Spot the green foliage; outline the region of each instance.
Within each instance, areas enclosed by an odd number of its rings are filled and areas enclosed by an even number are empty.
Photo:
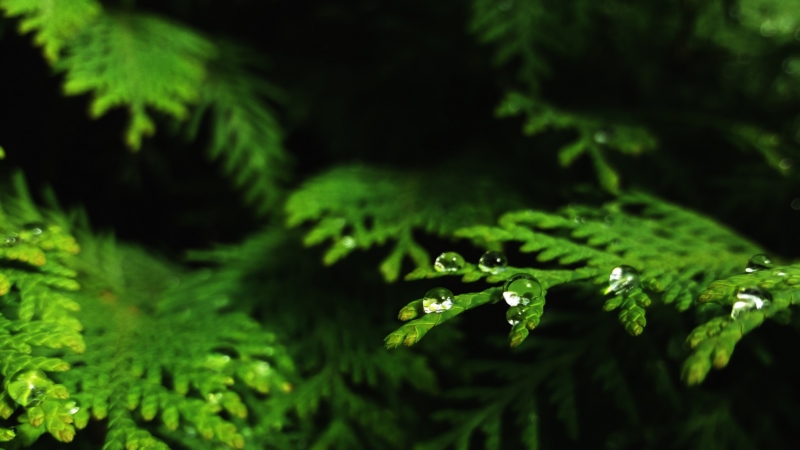
[[[417,230],[440,236],[448,236],[461,227],[478,223],[489,223],[497,212],[517,201],[512,194],[499,199],[492,195],[500,189],[490,181],[479,176],[466,180],[470,176],[441,167],[415,173],[352,166],[336,168],[307,182],[290,196],[286,203],[287,221],[290,227],[312,220],[319,222],[307,233],[304,242],[310,246],[329,240],[333,243],[324,256],[324,264],[331,265],[356,249],[364,250],[392,241],[396,242],[388,257],[381,262],[380,270],[387,282],[399,278],[404,257],[409,257],[417,268],[430,265],[430,256],[414,239],[413,232]]]
[[[268,320],[282,324],[283,340],[298,366],[297,370],[303,381],[289,395],[271,399],[265,407],[272,410],[273,417],[291,413],[297,419],[288,422],[282,432],[289,437],[290,443],[279,444],[274,441],[262,441],[261,447],[275,445],[281,448],[407,448],[411,438],[400,424],[416,414],[395,392],[409,387],[422,392],[433,393],[436,389],[436,380],[425,358],[413,353],[390,354],[374,344],[380,335],[373,323],[377,311],[386,311],[378,301],[355,308],[348,307],[353,298],[352,287],[344,284],[341,275],[330,273],[331,269],[323,269],[296,251],[299,241],[297,234],[275,228],[258,234],[239,245],[222,247],[212,251],[191,253],[194,261],[205,261],[220,265],[216,276],[226,280],[230,295],[246,299],[248,292],[260,292],[259,297],[245,300],[243,305]],[[302,271],[310,282],[299,282],[290,274]],[[309,428],[311,420],[320,422],[319,427]],[[329,289],[331,285],[339,286],[337,291]],[[360,280],[353,280],[356,290]]]
[[[0,319],[3,364],[0,369],[5,389],[0,395],[0,415],[4,420],[4,440],[18,439],[29,443],[45,432],[64,442],[72,441],[75,434],[74,420],[75,402],[70,399],[70,390],[62,384],[58,384],[51,379],[58,372],[69,370],[71,365],[65,360],[67,353],[83,353],[87,347],[81,334],[82,326],[74,313],[80,308],[73,292],[79,289],[75,271],[69,264],[70,256],[78,252],[79,248],[74,239],[59,226],[41,224],[43,217],[32,206],[20,178],[15,184],[17,196],[6,196],[2,199],[0,217],[3,233],[3,242],[0,248],[0,294],[3,303]],[[8,432],[9,420],[14,414],[21,424],[15,432]]]
[[[460,271],[448,273],[437,272],[429,265],[408,274],[407,279],[435,278],[448,275],[460,275],[466,283],[486,277],[489,282],[503,281],[518,273],[526,273],[538,279],[545,291],[564,284],[587,281],[599,286],[606,285],[612,269],[624,265],[632,266],[641,273],[640,285],[616,291],[603,307],[606,312],[620,308],[619,321],[632,336],[641,334],[646,324],[645,311],[654,298],[665,304],[674,304],[681,312],[689,309],[708,283],[743,268],[750,256],[760,251],[757,247],[705,218],[643,194],[625,194],[599,208],[570,206],[555,214],[529,210],[508,213],[499,218],[499,227],[479,226],[461,229],[454,235],[472,240],[476,245],[487,247],[507,246],[509,242],[519,242],[519,250],[524,253],[537,253],[536,260],[543,265],[573,267],[568,270],[509,267],[504,273],[486,274],[470,264]],[[410,322],[387,337],[387,348],[415,344],[433,327],[470,308],[498,300],[502,295],[497,287],[482,292],[458,295],[452,309],[440,314],[430,314]],[[532,303],[511,330],[509,338],[512,347],[519,345],[538,324],[544,303]],[[708,294],[700,299],[728,299],[731,305],[736,297],[735,287],[746,281],[754,282],[755,274],[748,274],[736,280],[722,296],[714,283],[709,289],[716,289],[714,298]],[[414,319],[421,310],[421,300],[416,300],[401,310],[401,320]],[[763,285],[770,287],[783,280],[774,278]],[[689,383],[696,383],[696,377],[689,377]],[[727,364],[727,360],[718,364],[719,369]],[[735,341],[729,343],[731,352]],[[638,214],[631,212],[641,208]],[[789,275],[785,281],[792,282]]]
[[[74,37],[100,13],[101,7],[99,3],[93,0],[72,0],[67,2],[58,0],[3,0],[0,5],[8,17],[22,16],[19,27],[20,33],[36,32],[35,43],[43,48],[45,57],[51,64],[58,60],[62,51]]]
[[[2,270],[2,294],[5,298],[2,316],[4,347],[2,417],[8,419],[22,406],[17,436],[24,444],[30,444],[46,431],[64,443],[74,440],[76,431],[90,425],[90,418],[108,420],[104,448],[168,448],[163,439],[188,435],[193,448],[208,447],[208,441],[239,449],[246,444],[240,429],[248,429],[248,407],[242,395],[252,401],[271,393],[290,392],[293,363],[275,337],[245,314],[220,311],[229,301],[211,272],[188,273],[141,250],[116,243],[112,238],[94,236],[81,224],[75,231],[82,246],[79,255],[76,240],[63,231],[71,223],[59,213],[40,214],[25,192],[21,180],[17,182],[18,194],[3,198],[3,223],[6,228]],[[157,417],[162,425],[156,434],[143,425]],[[41,220],[53,225],[38,225]]]
[[[608,163],[604,154],[607,149],[612,149],[624,154],[637,155],[656,148],[656,140],[645,128],[626,125],[596,118],[587,117],[558,110],[542,102],[535,102],[519,93],[510,93],[497,109],[497,117],[525,115],[524,134],[533,135],[549,129],[558,130],[574,130],[578,132],[579,138],[559,149],[558,158],[562,167],[569,167],[581,155],[586,154],[591,157],[601,186],[609,192],[619,193],[620,189],[619,175]]]
[[[113,107],[128,106],[131,120],[125,135],[127,144],[134,150],[140,149],[142,137],[155,133],[155,124],[147,112],[148,107],[181,120],[188,116],[188,103],[196,101],[200,95],[201,83],[205,76],[205,62],[214,55],[215,48],[208,40],[189,29],[157,17],[130,13],[103,14],[84,28],[57,67],[66,73],[64,91],[66,95],[95,94],[89,113],[94,117],[100,117]]]
[[[236,44],[221,45],[218,57],[209,68],[209,75],[202,92],[201,104],[195,110],[189,132],[190,139],[195,139],[206,112],[210,112],[211,132],[209,151],[212,158],[224,160],[224,169],[234,180],[237,186],[244,188],[247,203],[253,206],[257,214],[263,215],[276,205],[280,191],[276,183],[288,179],[289,158],[282,146],[283,133],[274,113],[267,104],[266,100],[282,100],[283,96],[279,89],[248,71],[248,67],[261,67],[260,57],[253,52]]]
[[[792,309],[800,299],[800,265],[784,258],[744,270],[749,258],[767,250],[743,237],[745,232],[787,257],[799,246],[789,213],[771,211],[778,202],[795,210],[797,141],[800,8],[791,0],[640,3],[622,1],[474,0],[469,5],[432,2],[375,8],[374,2],[283,8],[262,2],[238,2],[237,8],[183,1],[111,5],[88,0],[0,0],[0,37],[8,22],[31,35],[63,82],[62,94],[91,96],[90,116],[96,119],[122,107],[131,113],[124,141],[134,151],[160,126],[183,131],[190,143],[154,139],[122,173],[139,183],[132,198],[111,189],[107,200],[127,207],[120,233],[182,251],[164,232],[178,222],[203,245],[224,241],[210,250],[192,251],[184,265],[89,229],[87,218],[37,207],[19,177],[0,197],[0,446],[50,448],[55,440],[75,448],[458,449],[481,448],[793,448],[791,430],[800,425],[795,389],[798,370],[790,351],[800,324]],[[209,200],[194,206],[171,194],[197,184],[226,200],[229,186],[198,172],[186,156],[149,153],[163,145],[203,147],[245,197],[244,211]],[[505,306],[504,283],[520,273],[532,277],[530,297]],[[456,292],[451,305],[427,314],[420,296],[436,284]],[[512,264],[504,270],[482,271],[475,257],[485,250],[504,251]],[[436,271],[433,258],[442,252],[462,252],[467,261],[453,272]],[[92,175],[90,188],[67,197],[85,202],[106,192]],[[36,179],[68,184],[38,162],[30,163]],[[148,207],[172,202],[163,222]],[[149,189],[152,178],[169,180],[168,192]],[[759,155],[739,164],[735,149]],[[114,168],[82,160],[112,178]],[[101,218],[110,203],[88,208]],[[22,161],[16,142],[7,160]],[[421,12],[432,25],[409,20]],[[294,188],[288,172],[300,168]]]

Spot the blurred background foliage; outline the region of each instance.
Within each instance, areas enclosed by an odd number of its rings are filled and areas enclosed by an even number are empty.
[[[301,382],[292,401],[277,401],[259,414],[284,427],[281,435],[261,431],[254,448],[363,448],[464,445],[501,448],[602,448],[791,448],[788,431],[797,421],[793,327],[765,326],[724,372],[716,373],[702,386],[688,390],[679,381],[683,339],[694,319],[668,310],[635,341],[612,322],[596,325],[597,308],[586,303],[593,293],[581,287],[565,289],[549,324],[566,324],[516,352],[501,350],[507,325],[464,316],[456,326],[434,332],[415,351],[386,355],[380,346],[398,308],[428,289],[421,282],[385,284],[382,277],[394,279],[402,263],[380,266],[387,249],[365,249],[326,269],[320,266],[345,254],[302,249],[301,234],[284,230],[284,201],[301,187],[318,186],[337,174],[358,181],[366,193],[384,180],[388,198],[412,185],[420,216],[437,218],[443,225],[404,230],[431,253],[454,249],[473,257],[477,249],[445,240],[455,228],[447,218],[473,217],[485,223],[503,211],[520,207],[550,209],[575,202],[598,202],[636,188],[714,218],[783,259],[797,258],[800,248],[800,5],[792,0],[688,0],[654,3],[536,0],[409,1],[239,0],[225,3],[206,0],[122,0],[101,2],[106,12],[146,14],[198,39],[174,58],[199,58],[198,72],[183,65],[162,75],[207,81],[195,91],[174,93],[144,99],[132,116],[121,107],[97,112],[96,85],[69,85],[85,46],[78,45],[52,66],[59,48],[34,49],[33,35],[16,33],[24,18],[0,19],[0,142],[6,153],[0,173],[22,168],[32,187],[51,186],[66,207],[83,206],[95,227],[180,260],[188,249],[216,249],[194,253],[190,266],[218,265],[238,308],[275,330],[295,357]],[[370,215],[381,205],[333,201],[344,217]],[[531,399],[539,391],[541,407],[515,403],[515,398]],[[431,421],[430,411],[448,408],[443,423]],[[547,382],[553,377],[570,381],[571,390]],[[142,131],[142,141],[125,137],[130,129]],[[370,245],[383,246],[385,236],[371,236]],[[552,361],[544,373],[532,361]],[[3,1],[6,12],[24,1]],[[472,437],[478,427],[491,439]],[[364,174],[359,167],[385,168]],[[273,419],[284,411],[292,420]]]

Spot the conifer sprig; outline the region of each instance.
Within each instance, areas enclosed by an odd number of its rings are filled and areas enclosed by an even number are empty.
[[[214,56],[216,50],[213,44],[195,31],[155,16],[121,12],[102,14],[83,28],[70,44],[67,54],[56,66],[58,70],[65,72],[64,93],[68,95],[94,94],[90,112],[92,117],[100,117],[113,107],[127,107],[132,118],[125,134],[126,143],[134,150],[139,150],[143,137],[155,133],[155,123],[146,109],[151,108],[179,120],[188,117],[189,104],[199,99],[202,82],[206,75],[205,63]]]

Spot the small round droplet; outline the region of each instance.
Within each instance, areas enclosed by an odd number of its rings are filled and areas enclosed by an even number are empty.
[[[771,268],[773,264],[772,260],[767,256],[763,254],[756,254],[749,259],[745,271],[747,273],[751,273]]]
[[[525,274],[516,274],[509,278],[504,285],[503,290],[503,296],[506,302],[511,306],[515,306],[519,305],[526,306],[533,300],[539,298],[542,294],[543,290],[540,283],[533,276]]]
[[[609,131],[605,130],[600,130],[596,132],[595,133],[593,137],[594,141],[599,144],[606,144],[610,141],[611,137],[611,133]]]
[[[640,280],[638,271],[634,268],[628,265],[622,265],[613,269],[609,277],[609,285],[605,291],[606,294],[611,293],[617,294],[625,292],[639,285]]]
[[[22,406],[34,405],[40,403],[44,398],[47,391],[52,385],[52,381],[50,381],[42,370],[36,369],[20,371],[12,376],[6,390],[11,398]]]
[[[513,326],[518,324],[525,319],[525,312],[526,308],[523,306],[512,306],[507,310],[506,316],[508,323]]]
[[[438,272],[454,272],[462,269],[465,264],[464,258],[459,254],[455,252],[445,252],[437,257],[434,263],[434,269]]]
[[[350,236],[343,236],[340,241],[341,245],[345,248],[350,249],[354,248],[356,246],[356,242],[354,238]]]
[[[12,233],[5,236],[2,241],[2,245],[6,247],[12,247],[16,245],[19,241],[18,235],[14,233]]]
[[[507,258],[502,253],[494,251],[488,251],[483,255],[482,255],[479,261],[478,266],[481,271],[496,274],[505,270],[507,265]]]
[[[733,304],[731,315],[731,319],[736,319],[741,313],[755,309],[759,310],[769,305],[772,298],[771,294],[769,292],[757,287],[748,287],[744,288],[740,288],[737,294],[738,301]]]
[[[46,229],[46,224],[39,222],[26,223],[28,224],[23,225],[23,230],[33,235],[41,235]]]
[[[430,290],[426,293],[423,299],[423,309],[425,313],[441,313],[449,309],[453,306],[454,296],[452,292],[445,288],[438,287]]]

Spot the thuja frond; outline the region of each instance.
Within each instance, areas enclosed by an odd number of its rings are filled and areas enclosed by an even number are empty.
[[[726,365],[737,341],[766,317],[784,317],[788,306],[798,301],[794,286],[800,284],[800,273],[795,266],[779,267],[769,271],[759,270],[758,262],[771,264],[768,258],[761,256],[747,262],[760,249],[730,231],[706,218],[646,195],[633,193],[624,195],[600,208],[568,207],[556,214],[530,210],[508,213],[502,216],[497,227],[480,226],[461,229],[454,234],[472,240],[476,245],[488,248],[517,243],[522,253],[536,253],[536,259],[543,268],[508,267],[505,271],[495,274],[480,271],[471,263],[454,272],[439,272],[429,265],[409,274],[408,279],[433,278],[451,275],[461,276],[466,283],[484,278],[489,282],[504,281],[518,273],[534,276],[541,288],[541,294],[514,314],[509,339],[512,347],[521,343],[538,324],[542,316],[545,296],[553,287],[578,282],[588,282],[606,287],[605,294],[613,294],[602,308],[606,311],[620,309],[618,319],[631,335],[640,335],[646,326],[645,311],[653,301],[664,304],[674,304],[679,311],[684,311],[700,302],[714,301],[733,308],[699,327],[689,338],[689,345],[697,349],[685,364],[684,377],[689,384],[700,383],[713,363],[718,369]],[[482,298],[486,300],[499,297],[498,287],[483,291],[457,295],[451,309],[417,318],[422,312],[420,299],[410,303],[400,311],[400,320],[411,320],[386,338],[388,348],[415,344],[434,326],[460,313],[471,305],[461,299]],[[624,288],[609,282],[609,276],[625,267],[631,277]],[[566,266],[570,270],[558,270],[557,266]]]
[[[759,270],[750,273],[738,274],[722,280],[714,281],[700,294],[698,301],[705,303],[711,302],[722,306],[731,311],[730,315],[717,316],[696,328],[687,339],[687,343],[694,351],[684,364],[683,376],[688,384],[698,384],[702,382],[711,368],[720,369],[727,365],[738,342],[748,333],[762,324],[765,319],[772,319],[782,323],[787,323],[791,313],[789,307],[800,303],[800,265],[796,265]]]
[[[283,131],[267,101],[282,99],[283,95],[276,87],[257,77],[250,69],[261,67],[260,57],[247,49],[235,44],[220,45],[219,57],[210,64],[208,77],[202,91],[200,106],[195,111],[189,131],[189,138],[195,138],[204,117],[208,115],[211,125],[209,152],[214,159],[224,159],[224,167],[237,185],[245,191],[245,199],[261,214],[266,213],[275,203],[281,191],[278,183],[288,178],[289,158],[282,144]]]
[[[34,42],[43,48],[45,57],[51,64],[58,60],[62,50],[68,45],[71,40],[101,12],[101,6],[96,0],[0,0],[0,7],[7,17],[21,17],[19,28],[20,33],[35,32]]]
[[[81,333],[82,325],[75,315],[80,306],[75,300],[75,292],[79,287],[74,270],[69,267],[69,258],[80,250],[74,239],[59,226],[44,224],[42,215],[35,211],[25,190],[23,180],[18,177],[15,181],[16,192],[3,195],[0,205],[0,300],[0,353],[2,360],[0,367],[4,388],[0,395],[0,441],[15,440],[29,444],[46,432],[61,442],[71,442],[75,435],[74,416],[78,410],[68,388],[55,382],[55,373],[71,369],[65,358],[68,353],[82,353],[86,347]],[[12,416],[21,423],[14,433]]]
[[[192,259],[217,264],[216,274],[227,279],[231,295],[239,297],[248,292],[262,293],[242,306],[280,326],[281,341],[290,343],[288,348],[297,363],[297,370],[302,379],[291,393],[265,403],[275,417],[283,417],[284,425],[281,433],[288,436],[298,432],[302,441],[288,448],[406,448],[411,439],[403,430],[402,422],[418,415],[395,392],[409,388],[430,393],[436,389],[436,379],[425,357],[411,352],[388,353],[374,343],[381,333],[375,319],[384,316],[385,307],[374,292],[364,296],[349,290],[347,280],[360,286],[359,279],[336,273],[337,268],[323,268],[297,251],[302,244],[299,233],[272,227],[238,245],[221,247],[207,252],[193,252]],[[292,275],[299,271],[303,273],[305,283]]]
[[[499,199],[490,181],[473,178],[465,183],[463,174],[449,170],[432,170],[413,173],[357,166],[336,168],[309,181],[291,195],[286,204],[289,226],[296,226],[307,221],[317,222],[305,237],[305,245],[315,245],[329,240],[333,243],[324,257],[324,262],[330,265],[357,249],[366,249],[395,240],[394,248],[379,267],[386,280],[394,282],[399,276],[404,258],[409,257],[417,268],[430,264],[429,254],[414,239],[413,232],[418,230],[441,236],[448,236],[458,229],[475,223],[490,223],[494,214],[500,211],[503,206],[517,203],[511,194]]]
[[[157,418],[163,426],[158,433],[168,440],[172,434],[197,437],[197,449],[203,440],[241,449],[246,442],[234,422],[244,425],[248,410],[239,392],[250,390],[263,394],[290,390],[286,376],[292,373],[292,363],[272,333],[267,332],[246,315],[219,311],[229,300],[216,286],[213,274],[206,272],[188,274],[139,250],[117,244],[111,238],[98,238],[82,232],[83,250],[79,258],[79,274],[85,288],[79,293],[88,352],[70,359],[74,369],[62,376],[63,383],[75,392],[79,403],[84,407],[80,425],[85,427],[90,415],[97,419],[109,418],[106,445],[110,448],[167,447],[142,424]]]
[[[139,149],[143,137],[155,133],[155,124],[147,110],[151,108],[174,118],[183,119],[188,116],[188,103],[198,100],[202,82],[206,74],[205,64],[215,53],[215,48],[211,42],[191,29],[156,16],[120,12],[102,14],[86,25],[70,43],[67,53],[55,67],[65,73],[64,94],[69,95],[93,94],[94,98],[90,108],[91,117],[100,117],[113,107],[127,107],[131,117],[125,136],[127,144],[134,150]]]
[[[534,100],[520,93],[512,92],[502,101],[496,112],[498,117],[504,117],[520,115],[525,116],[524,133],[528,135],[538,134],[549,129],[556,130],[572,130],[578,133],[578,138],[559,150],[559,161],[562,167],[569,167],[580,155],[587,155],[592,158],[600,184],[608,191],[615,193],[619,192],[619,174],[608,162],[605,153],[610,150],[630,155],[637,155],[655,149],[658,141],[645,127],[628,125],[560,110],[538,100]]]

